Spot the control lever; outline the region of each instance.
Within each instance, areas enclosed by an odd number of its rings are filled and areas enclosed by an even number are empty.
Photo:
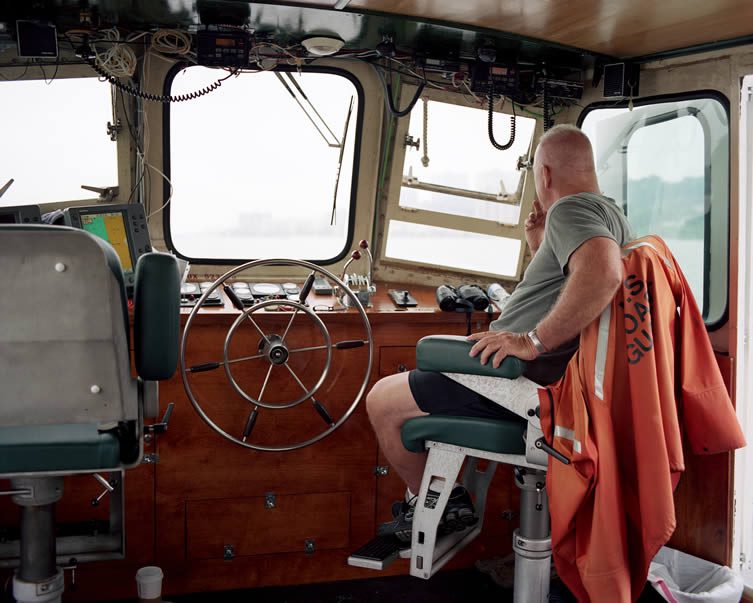
[[[552,447],[548,444],[543,436],[534,441],[535,447],[542,450],[548,454],[561,462],[566,465],[570,465],[570,460]]]
[[[104,486],[105,490],[96,497],[91,500],[91,505],[94,507],[98,506],[103,498],[114,491],[118,484],[118,479],[116,478],[111,482],[110,482],[97,473],[93,474],[94,479]]]
[[[155,434],[164,433],[167,431],[169,422],[175,405],[176,404],[171,402],[168,405],[164,415],[160,422],[144,426],[144,431],[146,435],[150,433]]]

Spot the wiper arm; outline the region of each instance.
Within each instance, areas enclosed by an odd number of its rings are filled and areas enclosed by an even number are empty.
[[[290,73],[286,73],[288,78],[299,92],[301,96],[311,108],[334,140],[335,142],[331,142],[319,126],[295,93],[288,84],[279,72],[274,72],[280,82],[294,99],[306,116],[311,122],[329,147],[334,148],[342,147],[340,142],[325,121],[318,112],[312,103],[303,91],[299,84],[295,80]]]
[[[354,99],[355,98],[351,97],[348,111],[346,117],[340,150],[336,176],[333,200],[333,205],[331,217],[331,225],[335,225],[335,217],[337,197],[341,172],[348,129],[353,107]]]
[[[1,198],[4,194],[10,187],[14,182],[14,178],[12,178],[1,188],[0,189],[0,196]]]

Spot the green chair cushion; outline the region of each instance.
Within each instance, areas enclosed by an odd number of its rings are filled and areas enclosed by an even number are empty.
[[[525,444],[523,437],[527,423],[523,420],[499,420],[470,417],[433,415],[411,419],[405,422],[401,430],[402,441],[405,448],[413,452],[422,452],[425,448],[425,441],[430,440],[502,454],[525,454]]]
[[[120,445],[116,436],[108,432],[99,432],[96,425],[88,424],[65,424],[59,425],[0,426],[0,474],[37,472],[96,470],[114,468],[120,465]]]
[[[485,366],[481,364],[478,357],[471,357],[467,354],[474,343],[461,336],[443,335],[433,335],[421,339],[417,344],[416,354],[417,368],[424,371],[461,373],[514,379],[522,375],[527,363],[518,358],[509,356],[503,360],[499,368],[494,369],[490,360]]]
[[[144,379],[149,380],[169,379],[175,373],[179,348],[180,320],[180,275],[176,257],[162,253],[149,253],[141,256],[136,267],[134,297],[134,346],[137,374]]]

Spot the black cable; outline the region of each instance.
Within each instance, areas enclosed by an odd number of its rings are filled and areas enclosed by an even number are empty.
[[[119,89],[132,96],[155,102],[167,103],[182,102],[196,99],[209,93],[220,87],[222,82],[237,74],[239,70],[234,68],[226,77],[222,78],[199,90],[181,95],[157,95],[145,92],[126,84],[124,84],[117,78],[113,76],[96,63],[95,59],[88,57],[83,58],[100,76]]]
[[[499,144],[494,137],[493,126],[493,118],[494,114],[493,107],[494,100],[493,87],[493,80],[490,73],[489,79],[488,96],[488,134],[490,142],[496,149],[504,151],[510,149],[515,142],[516,130],[516,124],[515,103],[511,102],[513,115],[511,116],[510,129],[510,136],[509,141],[505,144]]]
[[[382,84],[384,92],[386,106],[390,114],[399,118],[403,117],[409,114],[416,104],[426,84],[425,80],[420,82],[413,98],[408,104],[406,108],[399,110],[395,107],[392,92],[392,88],[391,83],[387,83],[382,72],[380,70],[376,65],[372,64]]]

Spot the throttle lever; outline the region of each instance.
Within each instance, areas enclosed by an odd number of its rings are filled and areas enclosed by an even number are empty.
[[[164,433],[167,431],[169,422],[175,405],[175,403],[169,403],[161,421],[160,422],[144,426],[144,430],[145,434],[152,433],[156,434],[159,433]]]

